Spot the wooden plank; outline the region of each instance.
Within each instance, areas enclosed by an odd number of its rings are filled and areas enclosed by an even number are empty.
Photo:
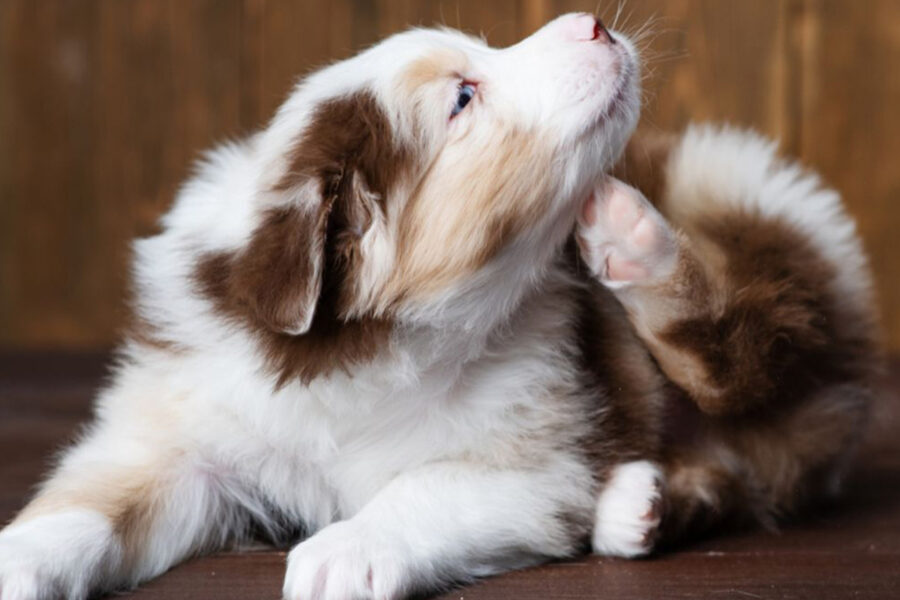
[[[521,19],[522,4],[521,0],[498,0],[490,2],[479,0],[429,0],[412,2],[400,0],[378,0],[379,32],[382,36],[414,26],[429,26],[444,25],[484,37],[491,45],[502,47],[512,44],[519,40],[523,34],[524,26]]]
[[[900,573],[896,568],[897,555],[863,554],[808,554],[781,556],[753,553],[729,555],[709,553],[636,561],[590,558],[507,574],[439,595],[439,600],[544,600],[548,598],[624,600],[718,598],[745,598],[825,600],[855,598],[870,600],[894,600],[900,585]],[[280,553],[261,553],[241,556],[226,555],[194,561],[137,591],[132,596],[143,600],[279,598],[284,569],[285,555]]]
[[[122,318],[131,238],[152,231],[155,220],[168,205],[199,151],[216,141],[239,132],[239,47],[233,43],[240,31],[240,4],[237,0],[44,2],[9,0],[3,6],[5,83],[1,87],[4,140],[9,152],[4,178],[4,214],[0,251],[3,279],[0,319],[0,345],[97,347],[112,344]]]
[[[2,4],[2,35],[0,39],[4,78],[0,85],[3,157],[2,184],[3,219],[0,223],[0,298],[0,345],[53,343],[62,340],[96,341],[103,338],[104,328],[97,332],[83,322],[90,319],[91,308],[82,287],[82,274],[86,269],[87,243],[98,229],[90,192],[90,161],[94,137],[87,115],[92,112],[91,91],[94,81],[91,62],[95,49],[96,6],[73,3],[8,0]]]
[[[611,23],[618,0],[338,0],[326,3],[309,0],[88,0],[81,2],[1,0],[0,11],[0,345],[96,347],[115,341],[126,280],[129,237],[150,231],[199,150],[224,137],[257,128],[269,118],[298,76],[325,62],[345,56],[409,25],[443,23],[485,35],[493,45],[511,44],[557,14],[574,10],[599,11]],[[761,0],[757,2],[725,2],[717,0],[633,0],[623,3],[625,30],[633,30],[656,16],[655,35],[644,41],[649,58],[644,127],[678,130],[691,120],[728,120],[781,138],[784,148],[823,172],[845,195],[872,254],[890,348],[900,350],[900,254],[891,245],[900,221],[900,173],[889,164],[900,152],[900,114],[894,109],[900,99],[900,37],[896,26],[900,4],[893,0]]]
[[[240,44],[242,5],[239,0],[166,0],[138,0],[130,2],[103,2],[97,44],[102,50],[96,60],[97,84],[93,90],[92,127],[98,137],[93,155],[94,201],[101,225],[99,237],[89,244],[93,262],[89,272],[102,274],[89,295],[104,300],[103,313],[91,325],[106,328],[105,340],[114,340],[119,319],[109,319],[124,296],[131,238],[154,232],[157,218],[169,207],[178,187],[191,171],[193,162],[212,145],[241,132],[240,119],[241,81]]]
[[[900,349],[900,254],[897,243],[897,233],[900,229],[900,170],[896,167],[900,152],[900,49],[900,3],[892,0],[869,0],[865,3],[834,0],[803,0],[797,4],[803,37],[800,49],[804,76],[802,92],[803,103],[800,154],[803,160],[822,172],[826,181],[842,192],[852,214],[856,217],[876,274],[886,334],[891,350]]]
[[[552,19],[555,15],[552,14],[549,0],[521,0],[520,5],[519,36],[524,37],[531,34]]]
[[[656,129],[680,131],[689,121],[705,120],[726,121],[756,128],[775,137],[784,137],[788,132],[784,130],[782,80],[785,75],[780,63],[784,56],[787,33],[783,25],[786,8],[782,0],[765,0],[754,2],[723,2],[715,0],[646,0],[621,4],[611,1],[601,2],[599,12],[608,24],[630,35],[648,26],[639,36],[639,45],[645,58],[645,92],[644,125]],[[593,11],[598,6],[595,0],[550,0],[553,15],[573,11]]]
[[[11,134],[12,114],[9,99],[10,94],[6,88],[12,68],[12,51],[3,40],[11,40],[13,5],[7,2],[0,2],[0,282],[12,281],[13,274],[16,269],[13,258],[12,230],[15,226],[14,216],[16,212],[12,202],[1,200],[11,198],[13,191],[11,166],[12,161]],[[0,285],[0,327],[2,327],[5,315],[12,314],[14,293],[10,285]]]
[[[357,41],[362,45],[365,41],[354,39],[354,16],[348,5],[349,0],[337,0],[325,3],[308,0],[268,0],[261,3],[252,3],[256,42],[254,64],[249,69],[256,70],[255,93],[258,110],[256,117],[260,125],[267,121],[286,97],[292,86],[301,76],[333,60],[348,56],[353,53]],[[356,5],[365,8],[365,2]]]

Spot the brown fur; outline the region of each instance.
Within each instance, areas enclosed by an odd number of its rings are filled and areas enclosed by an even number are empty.
[[[605,480],[612,467],[623,462],[642,459],[658,459],[660,450],[665,378],[661,376],[645,347],[629,325],[624,310],[610,292],[590,278],[585,278],[584,287],[581,291],[578,328],[581,356],[584,369],[590,378],[586,384],[599,390],[606,400],[604,413],[599,416],[595,430],[598,436],[589,442],[588,451],[600,481]],[[587,273],[588,269],[576,255],[572,259],[577,264],[579,273]],[[570,247],[570,254],[576,254]]]
[[[840,315],[828,285],[834,276],[834,268],[821,257],[802,236],[785,224],[751,215],[721,216],[700,226],[705,234],[719,246],[728,258],[723,281],[726,289],[717,290],[724,304],[713,313],[675,321],[660,336],[662,340],[697,357],[703,363],[707,383],[715,391],[714,395],[695,394],[695,399],[704,411],[715,414],[741,413],[769,402],[786,402],[815,387],[858,378],[872,354],[866,335],[842,335],[836,324],[854,315]]]
[[[880,361],[872,310],[836,296],[831,283],[839,266],[829,263],[804,235],[787,223],[755,214],[721,211],[703,216],[682,208],[667,192],[666,164],[678,140],[655,137],[649,141],[639,136],[633,140],[616,174],[643,191],[680,231],[680,261],[674,275],[666,282],[617,294],[635,330],[669,380],[646,399],[628,392],[619,382],[644,366],[633,358],[630,365],[609,363],[620,375],[604,375],[611,384],[612,414],[638,414],[657,403],[660,393],[666,400],[660,448],[648,455],[660,457],[667,475],[666,512],[662,528],[664,544],[674,542],[728,520],[753,521],[773,526],[775,518],[792,513],[811,500],[834,492],[864,429],[872,383]],[[629,445],[640,448],[642,442],[633,440]],[[716,207],[715,198],[703,204]]]
[[[326,286],[313,319],[312,326],[304,335],[294,335],[273,331],[262,325],[231,292],[234,255],[224,254],[210,255],[198,265],[196,277],[204,293],[216,301],[219,310],[251,328],[259,338],[273,372],[277,373],[281,385],[295,377],[306,383],[318,376],[327,374],[373,358],[387,342],[391,329],[390,320],[371,317],[342,319],[336,312],[337,302],[334,286]]]
[[[347,174],[356,173],[367,188],[377,195],[383,205],[391,190],[412,165],[413,150],[394,134],[387,116],[371,93],[361,92],[325,102],[315,110],[309,124],[299,137],[290,159],[290,167],[283,178],[276,184],[275,189],[283,192],[304,184],[313,178],[321,181],[326,194],[333,193],[343,184],[348,183]]]
[[[409,150],[393,136],[386,116],[369,94],[359,94],[324,103],[316,112],[291,155],[291,168],[274,189],[284,194],[309,192],[310,182],[322,192],[311,209],[290,205],[270,211],[255,231],[248,246],[239,252],[226,252],[207,255],[197,266],[195,277],[202,292],[214,301],[221,313],[251,329],[261,341],[270,366],[282,385],[294,377],[304,381],[371,359],[388,343],[392,326],[390,319],[372,314],[349,314],[355,307],[354,284],[360,268],[359,238],[371,223],[373,211],[384,211],[387,197],[409,168]],[[294,323],[303,321],[310,310],[314,311],[310,329],[301,335],[285,333]]]

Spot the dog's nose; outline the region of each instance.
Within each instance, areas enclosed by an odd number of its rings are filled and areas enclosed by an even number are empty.
[[[574,16],[569,25],[568,32],[572,39],[579,41],[595,41],[607,44],[614,44],[615,40],[610,34],[600,19],[591,14],[583,13]]]

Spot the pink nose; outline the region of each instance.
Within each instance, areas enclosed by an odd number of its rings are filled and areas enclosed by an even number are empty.
[[[574,16],[567,22],[564,34],[571,39],[577,41],[597,41],[601,43],[616,43],[609,33],[600,19],[590,14],[583,13]]]

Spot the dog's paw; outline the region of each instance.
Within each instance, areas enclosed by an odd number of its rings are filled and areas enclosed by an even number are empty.
[[[294,548],[289,554],[283,593],[285,600],[323,600],[327,599],[356,600],[364,599],[387,600],[403,597],[404,581],[402,566],[404,562],[400,550],[388,542],[350,520],[335,523],[325,528]]]
[[[12,572],[4,573],[0,573],[0,599],[5,600],[36,600],[41,598],[50,597],[43,593],[36,572],[24,570],[9,570]]]
[[[600,494],[596,509],[596,517],[592,541],[594,553],[631,558],[648,554],[653,548],[662,516],[662,496],[663,474],[657,465],[648,461],[634,461],[617,466]]]
[[[0,533],[0,600],[83,599],[91,592],[92,584],[103,575],[105,570],[118,561],[118,554],[112,540],[112,530],[107,520],[99,514],[83,510],[73,510],[39,517],[9,526]]]
[[[47,586],[41,584],[42,577],[40,560],[34,554],[32,547],[18,538],[15,528],[10,534],[7,530],[0,534],[0,600],[37,600],[49,597]]]
[[[606,285],[614,288],[633,283],[639,283],[662,279],[674,269],[677,256],[677,238],[664,218],[639,191],[613,178],[608,178],[591,196],[584,205],[578,222],[577,239],[583,259],[595,275]]]

